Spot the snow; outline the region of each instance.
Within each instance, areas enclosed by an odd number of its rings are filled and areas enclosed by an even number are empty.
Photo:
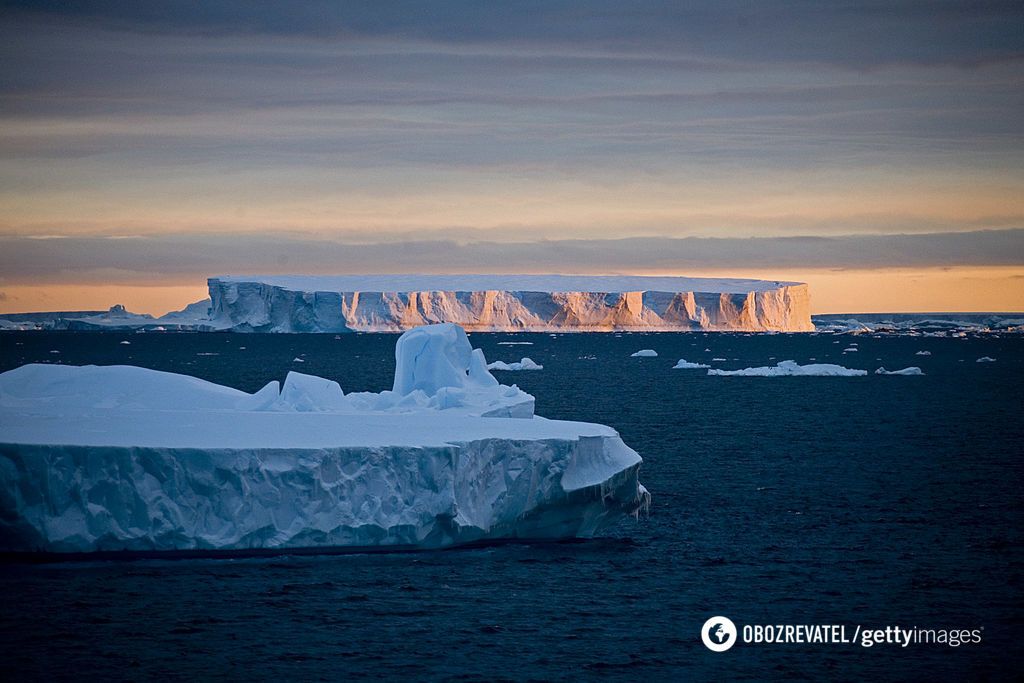
[[[976,362],[979,363],[996,362],[996,359],[991,357],[985,356],[984,356],[977,359]]]
[[[657,357],[658,355],[656,351],[651,349],[643,349],[631,354],[631,357]]]
[[[552,293],[584,292],[621,293],[641,291],[726,293],[733,294],[773,290],[779,287],[801,285],[799,282],[769,281],[750,279],[628,276],[553,275],[445,275],[390,274],[382,275],[321,276],[289,275],[217,276],[217,280],[228,283],[256,282],[293,291],[376,292],[404,292],[503,291]]]
[[[800,365],[790,359],[779,363],[775,366],[756,367],[736,370],[708,369],[708,375],[725,376],[769,377],[792,376],[826,376],[843,377],[862,376],[867,375],[867,371],[863,370],[846,368],[842,366],[831,364],[818,364]]]
[[[888,371],[883,367],[878,368],[874,373],[878,375],[894,375],[917,376],[925,375],[921,369],[921,368],[915,366],[913,367],[908,367],[900,370]]]
[[[27,365],[0,376],[0,550],[62,552],[363,546],[436,547],[497,538],[557,538],[592,535],[648,505],[649,495],[636,477],[642,460],[607,426],[532,417],[533,398],[514,387],[501,386],[489,373],[482,353],[472,349],[464,332],[451,324],[409,331],[396,345],[396,375],[392,392],[348,394],[333,380],[290,371],[281,389],[272,381],[254,395],[187,376],[128,366],[83,366]]]
[[[543,365],[538,364],[528,357],[524,357],[518,362],[507,363],[500,361],[493,362],[487,365],[487,370],[511,371],[534,370],[543,370]]]
[[[699,363],[695,363],[687,361],[684,359],[679,359],[678,363],[671,369],[706,369],[711,367],[711,366]]]

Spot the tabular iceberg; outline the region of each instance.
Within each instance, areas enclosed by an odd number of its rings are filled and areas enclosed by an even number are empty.
[[[607,331],[618,330],[669,331],[692,330],[774,331],[813,331],[806,284],[752,280],[666,277],[482,275],[381,275],[377,276],[230,276],[209,278],[210,327],[243,331],[286,332],[400,331],[422,324],[452,322],[472,331]]]
[[[650,496],[637,479],[641,459],[609,426],[548,420],[533,415],[533,398],[513,386],[501,386],[486,369],[485,359],[456,325],[419,327],[403,335],[396,348],[397,371],[392,391],[345,395],[338,382],[290,372],[282,389],[273,381],[254,395],[182,375],[131,367],[28,365],[0,375],[0,550],[10,552],[181,551],[356,547],[439,547],[493,539],[586,537],[647,506]]]

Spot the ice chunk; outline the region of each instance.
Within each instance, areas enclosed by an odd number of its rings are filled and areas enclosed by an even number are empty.
[[[318,411],[344,411],[349,407],[343,392],[338,382],[319,377],[290,371],[287,376],[276,407],[277,409],[292,410],[303,412]]]
[[[486,366],[488,370],[510,371],[533,370],[542,370],[543,366],[536,363],[528,357],[524,357],[518,362],[506,363],[501,361],[497,361]]]
[[[650,349],[643,349],[631,354],[631,357],[657,357],[657,351]]]
[[[883,367],[878,368],[874,373],[878,375],[896,375],[917,376],[924,375],[923,371],[919,367],[914,366],[894,371],[888,371]]]
[[[706,369],[712,367],[706,364],[696,363],[690,362],[684,359],[679,359],[678,363],[671,369]]]
[[[996,362],[996,359],[991,357],[985,356],[981,357],[976,360],[977,363]]]
[[[114,409],[143,409],[153,411],[189,409],[194,410],[233,410],[242,402],[253,399],[254,395],[189,376],[130,366],[78,366],[39,364],[28,364],[0,375],[0,407],[38,407],[57,406],[72,411],[95,408]]]
[[[920,351],[919,351],[914,355],[923,356],[928,356],[932,355],[930,351],[924,350]]]
[[[464,330],[457,325],[446,323],[415,328],[403,334],[399,339],[395,349],[396,367],[393,390],[396,394],[405,395],[418,389],[431,396],[444,387],[464,387],[469,381],[469,368],[473,349]]]
[[[852,369],[832,364],[811,364],[802,366],[791,360],[785,360],[774,366],[757,367],[735,370],[709,369],[707,375],[728,376],[769,377],[792,376],[826,376],[847,377],[868,375],[866,370]]]

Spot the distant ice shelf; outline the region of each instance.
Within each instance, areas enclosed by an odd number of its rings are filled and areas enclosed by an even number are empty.
[[[26,365],[0,375],[0,550],[12,552],[75,553],[102,551],[142,552],[353,547],[429,548],[500,539],[588,537],[647,506],[650,496],[637,478],[642,459],[609,426],[549,420],[533,415],[534,398],[514,386],[503,386],[488,372],[482,351],[473,349],[463,329],[446,324],[415,328],[397,340],[395,381],[390,391],[346,394],[334,380],[293,372],[252,394],[187,376],[128,366]]]
[[[678,331],[683,330],[812,331],[806,284],[776,281],[665,277],[536,275],[380,275],[376,276],[228,276],[209,278],[211,326],[224,329],[264,332],[394,332],[425,324],[453,322],[471,331]]]

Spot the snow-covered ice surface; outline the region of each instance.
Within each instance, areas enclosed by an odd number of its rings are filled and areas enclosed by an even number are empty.
[[[875,372],[876,375],[895,375],[916,376],[920,376],[924,375],[923,371],[919,367],[913,366],[911,367],[907,367],[900,370],[889,371],[882,367],[878,368]]]
[[[671,369],[707,369],[711,367],[711,366],[705,364],[690,362],[684,359],[679,359],[676,365]]]
[[[535,275],[368,275],[362,276],[226,276],[209,278],[211,328],[266,332],[400,331],[421,324],[453,322],[475,331],[753,330],[812,331],[807,285],[795,282],[673,277]]]
[[[863,376],[867,375],[867,370],[852,369],[833,364],[816,364],[800,365],[791,360],[785,360],[774,366],[754,367],[736,370],[708,369],[708,375],[727,376],[770,377],[793,376],[825,376],[844,377]]]
[[[533,417],[533,396],[499,383],[487,372],[485,359],[456,325],[440,325],[413,329],[398,340],[392,391],[348,394],[333,380],[291,372],[280,389],[276,381],[251,394],[191,377],[128,366],[28,365],[0,374],[0,549],[8,551],[76,552],[281,549],[307,547],[437,547],[493,539],[585,537],[646,506],[650,497],[637,479],[641,458],[608,426]]]
[[[544,366],[534,362],[530,357],[523,357],[520,361],[516,362],[508,363],[501,361],[494,362],[487,365],[488,370],[511,371],[536,370],[542,370]]]
[[[656,351],[651,349],[642,349],[632,354],[631,353],[631,357],[657,357],[658,355]]]

